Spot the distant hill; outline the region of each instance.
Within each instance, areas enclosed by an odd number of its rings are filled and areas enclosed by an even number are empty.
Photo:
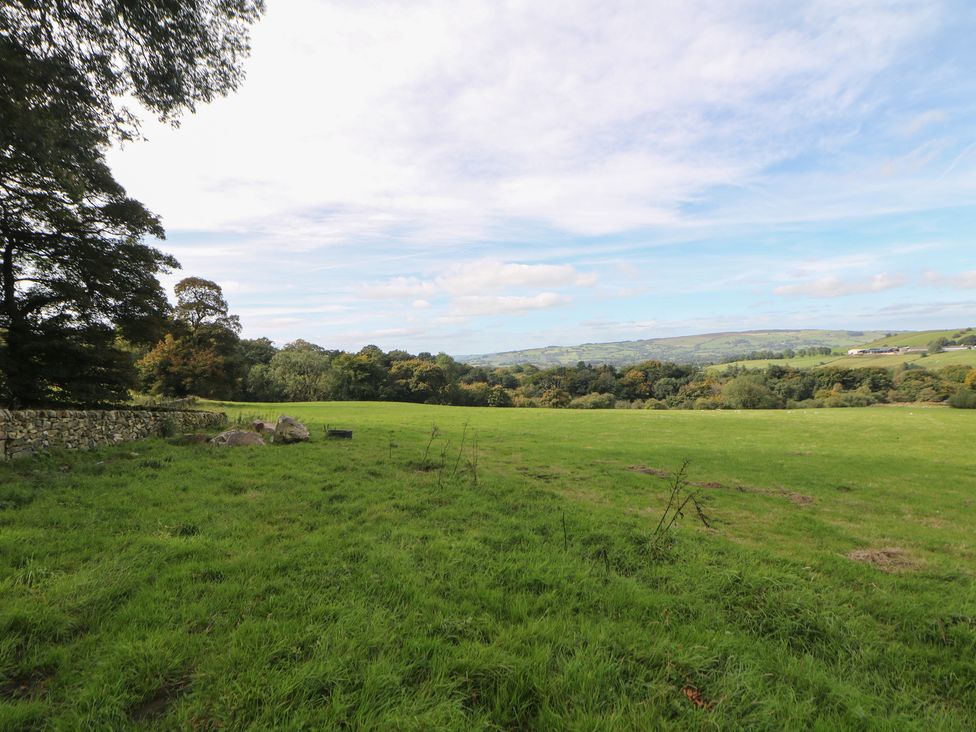
[[[699,335],[602,343],[590,343],[573,346],[555,346],[490,354],[457,356],[459,361],[475,365],[491,366],[529,364],[540,366],[574,365],[580,361],[596,364],[628,365],[651,359],[681,363],[703,364],[712,363],[757,351],[778,351],[818,346],[844,350],[884,338],[891,331],[823,330],[804,329],[800,330],[764,330],[705,334]]]
[[[799,368],[813,368],[821,366],[829,366],[853,368],[860,367],[892,367],[904,363],[912,363],[929,368],[937,368],[953,365],[963,365],[976,367],[976,350],[952,350],[932,355],[917,350],[940,338],[953,340],[972,333],[972,328],[902,332],[864,343],[854,344],[856,348],[905,347],[913,348],[913,352],[896,354],[848,356],[844,354],[825,356],[809,356],[771,360],[767,359],[745,360],[714,366],[714,370],[723,371],[734,366],[758,369],[774,364]]]

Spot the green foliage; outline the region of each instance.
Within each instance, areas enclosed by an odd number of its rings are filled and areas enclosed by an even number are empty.
[[[247,28],[264,7],[257,1],[202,0],[184,4],[151,0],[135,3],[106,3],[96,0],[41,2],[13,0],[0,5],[0,248],[0,330],[6,331],[0,352],[4,389],[0,401],[16,405],[45,404],[95,404],[118,399],[130,385],[134,372],[126,349],[114,343],[115,334],[135,344],[147,344],[160,337],[168,305],[156,275],[177,266],[175,259],[144,243],[145,236],[164,237],[159,219],[127,194],[110,172],[104,154],[114,140],[134,138],[137,119],[119,100],[135,98],[145,108],[168,120],[235,87],[241,77],[240,62],[247,50]]]
[[[177,305],[174,312],[173,333],[169,333],[137,363],[144,386],[153,394],[180,397],[196,395],[208,398],[230,398],[240,392],[239,382],[249,375],[247,360],[242,356],[238,335],[240,324],[237,316],[228,314],[226,302],[218,285],[207,280],[193,277],[183,279],[176,285]],[[252,342],[244,353],[251,353],[254,347]]]
[[[179,281],[174,288],[177,301],[173,315],[176,320],[186,323],[191,332],[196,333],[207,326],[232,332],[236,335],[240,332],[241,326],[238,316],[228,314],[228,305],[223,295],[221,287],[212,281],[197,277],[188,277]]]
[[[757,374],[744,374],[734,378],[723,387],[722,392],[723,401],[732,409],[774,409],[784,407],[783,400],[774,393],[764,382],[761,376]]]
[[[961,389],[948,398],[948,406],[959,409],[976,409],[976,392],[969,389]]]
[[[575,409],[613,409],[616,404],[616,398],[611,394],[592,393],[584,396],[574,398],[569,402],[568,407]]]

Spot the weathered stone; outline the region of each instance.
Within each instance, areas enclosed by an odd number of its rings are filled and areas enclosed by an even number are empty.
[[[309,440],[309,430],[305,425],[291,417],[283,415],[279,417],[274,428],[274,435],[273,440],[275,444],[287,444]]]
[[[270,422],[259,420],[251,421],[250,427],[252,431],[261,434],[273,434],[275,431],[275,424]]]
[[[218,435],[211,440],[211,443],[220,447],[230,447],[251,446],[264,445],[265,443],[262,437],[254,432],[242,430],[229,430]]]

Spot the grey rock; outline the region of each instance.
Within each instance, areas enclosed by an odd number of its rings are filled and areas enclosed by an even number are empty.
[[[277,444],[288,444],[309,440],[309,430],[305,425],[291,417],[283,415],[279,417],[275,426],[273,441]]]
[[[251,446],[264,445],[265,443],[262,437],[254,432],[242,430],[229,430],[218,435],[211,440],[212,444],[222,447],[228,447]]]

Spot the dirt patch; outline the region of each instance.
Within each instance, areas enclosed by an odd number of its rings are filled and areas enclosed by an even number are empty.
[[[170,440],[170,444],[178,446],[194,445],[199,444],[207,444],[211,438],[211,435],[200,433],[194,434],[185,434]]]
[[[548,471],[536,469],[532,469],[521,467],[516,471],[523,476],[549,483],[561,479],[563,476],[559,473],[552,471]]]
[[[135,721],[148,721],[158,719],[165,715],[170,706],[184,694],[189,686],[189,682],[186,679],[164,683],[159,689],[130,710],[130,717]]]
[[[799,505],[810,505],[814,503],[813,497],[798,493],[783,490],[782,494],[786,496],[792,503]]]
[[[647,475],[651,475],[663,478],[669,478],[673,476],[669,471],[661,469],[650,467],[643,465],[634,465],[627,467],[629,471]]]
[[[739,492],[785,497],[795,504],[800,505],[809,505],[814,503],[813,497],[792,491],[786,488],[781,486],[774,489],[767,489],[739,484],[732,486],[713,481],[708,481],[704,482],[691,482],[690,485],[695,487],[709,489],[726,489],[735,490]]]
[[[903,549],[892,547],[879,549],[866,549],[851,551],[846,557],[851,560],[871,564],[882,571],[887,572],[916,568],[919,562],[913,560]]]
[[[718,703],[714,701],[708,701],[703,697],[702,692],[695,687],[690,685],[684,685],[681,690],[684,695],[692,704],[701,709],[711,709]]]
[[[0,699],[19,700],[26,700],[35,699],[44,695],[54,675],[54,671],[47,669],[35,669],[29,673],[16,675],[0,685]]]

